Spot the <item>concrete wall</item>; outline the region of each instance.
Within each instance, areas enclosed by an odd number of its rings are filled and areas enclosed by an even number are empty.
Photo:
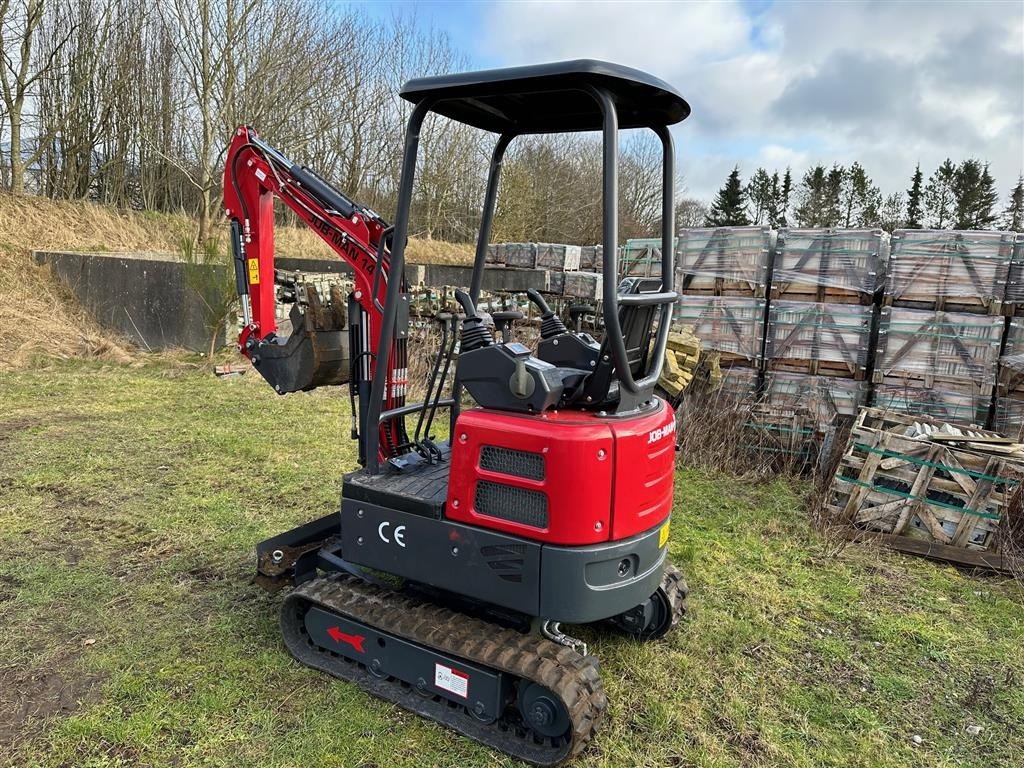
[[[75,295],[87,311],[101,324],[131,339],[142,348],[155,349],[179,347],[202,351],[208,350],[210,335],[206,324],[204,303],[185,282],[183,264],[170,255],[154,254],[116,254],[37,251],[33,253],[36,263],[50,265],[54,273]],[[219,270],[223,268],[211,266],[204,269]]]
[[[50,266],[57,277],[71,290],[86,309],[99,323],[133,340],[142,348],[155,349],[179,347],[200,351],[208,349],[209,339],[203,302],[185,282],[184,266],[173,254],[89,253],[35,251],[34,256],[36,263]],[[483,289],[489,291],[524,291],[530,287],[543,292],[562,293],[564,276],[560,272],[538,269],[511,269],[492,267],[484,271]],[[469,287],[473,270],[467,266],[410,264],[406,271],[410,285]],[[281,270],[320,273],[351,274],[350,266],[339,260],[283,258],[276,258],[275,266]],[[223,269],[210,265],[209,270]]]

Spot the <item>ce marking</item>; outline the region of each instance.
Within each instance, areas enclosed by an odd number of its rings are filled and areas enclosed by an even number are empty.
[[[395,544],[401,547],[407,547],[404,541],[405,525],[399,525],[394,528],[391,535]],[[378,536],[384,543],[388,544],[392,543],[392,539],[389,539],[387,533],[388,529],[392,524],[388,521],[383,521],[378,527]]]

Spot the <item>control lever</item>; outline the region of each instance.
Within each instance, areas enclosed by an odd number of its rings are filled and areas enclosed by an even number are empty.
[[[470,296],[462,290],[455,290],[455,297],[464,310],[466,316],[462,325],[460,345],[460,354],[484,347],[493,346],[493,339],[490,333],[483,323],[483,319],[477,314],[476,308]]]
[[[511,339],[512,322],[524,319],[523,313],[517,310],[506,310],[491,313],[495,326],[500,333],[502,343],[508,343],[513,340]]]
[[[541,324],[540,335],[542,340],[551,338],[561,334],[567,333],[567,329],[563,322],[558,316],[550,307],[540,293],[533,289],[527,289],[527,296],[530,301],[535,304],[541,313]]]

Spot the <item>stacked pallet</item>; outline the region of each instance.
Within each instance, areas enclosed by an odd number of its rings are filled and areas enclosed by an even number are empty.
[[[580,263],[579,270],[589,272],[603,272],[603,245],[581,246]]]
[[[619,250],[618,259],[618,273],[620,277],[657,277],[661,275],[662,246],[662,239],[645,238],[643,239],[627,239],[625,245]]]
[[[833,304],[774,300],[769,306],[765,353],[767,371],[803,374],[810,376],[825,376],[862,381],[866,379],[871,330],[872,308],[853,304]]]
[[[832,483],[827,509],[828,518],[852,539],[875,538],[893,548],[970,565],[1009,569],[1018,543],[1012,539],[1021,532],[1020,521],[1010,520],[1010,499],[1024,477],[1024,446],[985,430],[962,430],[940,420],[898,415],[878,409],[863,409],[858,417]]]
[[[985,315],[884,307],[881,312],[873,378],[875,384],[874,405],[898,412],[927,415],[968,424],[986,424],[996,378],[996,368],[1002,341],[1004,318]]]
[[[771,294],[773,299],[816,302],[871,305],[877,288],[881,285],[880,278],[884,271],[888,247],[888,235],[880,230],[809,229],[785,228],[779,231],[772,261]]]
[[[681,296],[676,308],[673,322],[676,326],[689,327],[695,336],[700,339],[705,349],[719,353],[721,368],[750,368],[756,375],[761,366],[761,341],[763,336],[764,300],[727,297],[703,296]]]
[[[891,306],[918,309],[997,315],[1001,313],[1006,296],[1016,237],[1013,233],[992,231],[953,231],[899,230],[893,234],[885,290],[884,304]]]
[[[800,410],[811,415],[820,430],[829,425],[851,420],[867,400],[869,382],[835,377],[773,372],[765,378],[765,400],[778,408],[788,411]]]
[[[766,405],[786,411],[797,409],[812,417],[819,436],[843,421],[850,421],[869,396],[872,336],[875,322],[874,298],[879,275],[884,268],[887,240],[882,230],[783,229],[778,232],[770,267],[769,308],[766,326],[764,395]]]
[[[992,426],[1001,433],[1019,438],[1024,436],[1024,318],[1013,318],[1008,323],[1002,355],[999,360]]]
[[[765,296],[767,272],[774,242],[773,231],[765,226],[684,229],[676,241],[676,271],[675,280],[677,290],[690,295],[739,296],[761,299]]]

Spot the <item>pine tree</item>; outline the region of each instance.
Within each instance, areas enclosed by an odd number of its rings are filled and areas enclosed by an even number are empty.
[[[705,226],[713,227],[734,226],[744,226],[750,223],[746,213],[746,198],[737,165],[729,175],[725,184],[718,193],[710,211],[705,221]]]
[[[769,204],[767,214],[767,225],[773,228],[780,226],[780,198],[779,175],[776,169],[772,174],[769,198]]]
[[[782,227],[788,226],[788,221],[791,195],[792,191],[792,179],[791,170],[788,166],[783,179],[781,192],[778,205],[779,211],[777,223]]]
[[[904,212],[903,197],[901,193],[895,193],[886,197],[879,211],[877,226],[891,233],[898,229],[909,228],[904,218]]]
[[[932,228],[941,229],[949,227],[953,219],[955,207],[955,196],[953,192],[953,181],[957,168],[948,157],[930,177],[924,191],[924,203],[928,216],[928,223]]]
[[[819,165],[805,172],[797,193],[797,201],[794,213],[797,225],[801,227],[815,228],[823,226],[824,206],[826,194],[826,172],[823,166]]]
[[[771,178],[764,168],[758,168],[751,177],[746,187],[746,194],[751,215],[751,224],[760,225],[767,222],[772,205]]]
[[[904,225],[906,229],[920,229],[922,222],[922,180],[923,176],[920,167],[920,163],[918,163],[913,174],[911,187],[907,192],[907,196],[906,213]]]
[[[1016,185],[1011,192],[1008,205],[1003,213],[1002,228],[1009,231],[1016,232],[1020,232],[1024,226],[1024,175],[1020,176]]]
[[[846,176],[845,168],[835,163],[828,173],[826,181],[822,220],[821,226],[828,227],[838,227],[842,220],[842,205],[841,201],[843,184]]]
[[[960,230],[971,230],[986,229],[992,226],[996,219],[994,208],[998,198],[993,179],[989,173],[988,166],[975,159],[966,159],[955,171],[951,187],[954,198],[954,228]]]
[[[842,224],[847,228],[853,227],[872,228],[879,226],[880,210],[882,206],[882,195],[880,190],[872,181],[858,162],[854,162],[845,175],[842,187]]]

